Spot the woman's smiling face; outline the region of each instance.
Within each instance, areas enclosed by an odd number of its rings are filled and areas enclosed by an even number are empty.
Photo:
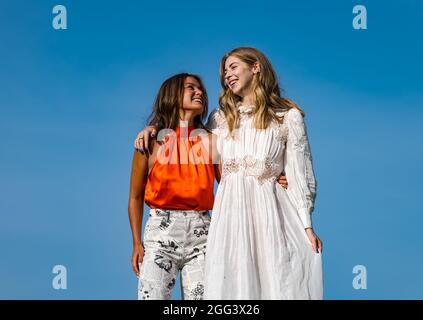
[[[204,104],[204,93],[201,84],[193,77],[189,76],[185,79],[184,84],[183,107],[183,109],[188,110],[196,111],[196,114],[200,114],[203,112]]]
[[[231,91],[238,96],[243,97],[250,93],[252,81],[254,76],[253,67],[251,67],[240,59],[234,56],[229,56],[225,62],[225,67],[224,71],[226,84]]]

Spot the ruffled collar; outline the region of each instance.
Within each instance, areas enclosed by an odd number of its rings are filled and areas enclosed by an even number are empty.
[[[241,105],[239,106],[238,107],[238,112],[241,114],[251,114],[254,110],[254,105]]]

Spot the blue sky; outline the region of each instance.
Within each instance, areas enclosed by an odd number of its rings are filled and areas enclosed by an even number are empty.
[[[422,48],[423,6],[422,1],[239,1],[98,1],[0,1],[0,253],[0,299],[136,299],[137,284],[129,263],[132,247],[127,211],[127,203],[133,138],[144,125],[160,83],[174,73],[185,71],[202,74],[209,92],[211,109],[216,106],[219,90],[218,67],[221,56],[227,51],[241,45],[256,46],[269,57],[278,73],[285,94],[300,104],[305,111],[318,186],[314,217],[316,231],[324,242],[325,299],[423,299],[423,278],[420,267],[423,262],[420,231],[423,220],[421,192],[423,153],[421,146],[423,110]],[[352,29],[352,9],[358,3],[367,7],[368,30]],[[66,5],[68,17],[68,30],[54,30],[52,8],[57,4]],[[54,265],[66,265],[68,290],[54,290],[52,285]],[[367,269],[367,290],[357,290],[352,287],[354,265],[364,265]],[[173,297],[180,298],[178,281]]]

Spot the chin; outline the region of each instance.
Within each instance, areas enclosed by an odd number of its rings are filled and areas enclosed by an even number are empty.
[[[237,88],[231,89],[231,90],[234,94],[239,96],[242,91],[242,88],[239,86],[235,87]]]
[[[190,104],[192,105],[187,106],[186,109],[191,110],[201,110],[205,107],[202,105]]]
[[[237,89],[239,90],[232,90],[232,93],[236,95],[237,96],[241,97],[241,90]]]
[[[192,111],[198,112],[198,114],[201,114],[203,112],[204,108],[205,107],[199,107],[195,106],[191,108],[188,109]]]

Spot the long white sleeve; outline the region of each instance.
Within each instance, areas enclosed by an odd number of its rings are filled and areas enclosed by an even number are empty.
[[[316,196],[316,188],[317,184],[313,169],[311,152],[308,139],[306,126],[302,115],[297,109],[293,108],[287,112],[284,121],[286,121],[288,128],[288,136],[284,160],[284,170],[287,178],[288,184],[287,192],[290,199],[296,207],[300,218],[305,228],[312,227],[311,213],[314,211],[314,203]]]

